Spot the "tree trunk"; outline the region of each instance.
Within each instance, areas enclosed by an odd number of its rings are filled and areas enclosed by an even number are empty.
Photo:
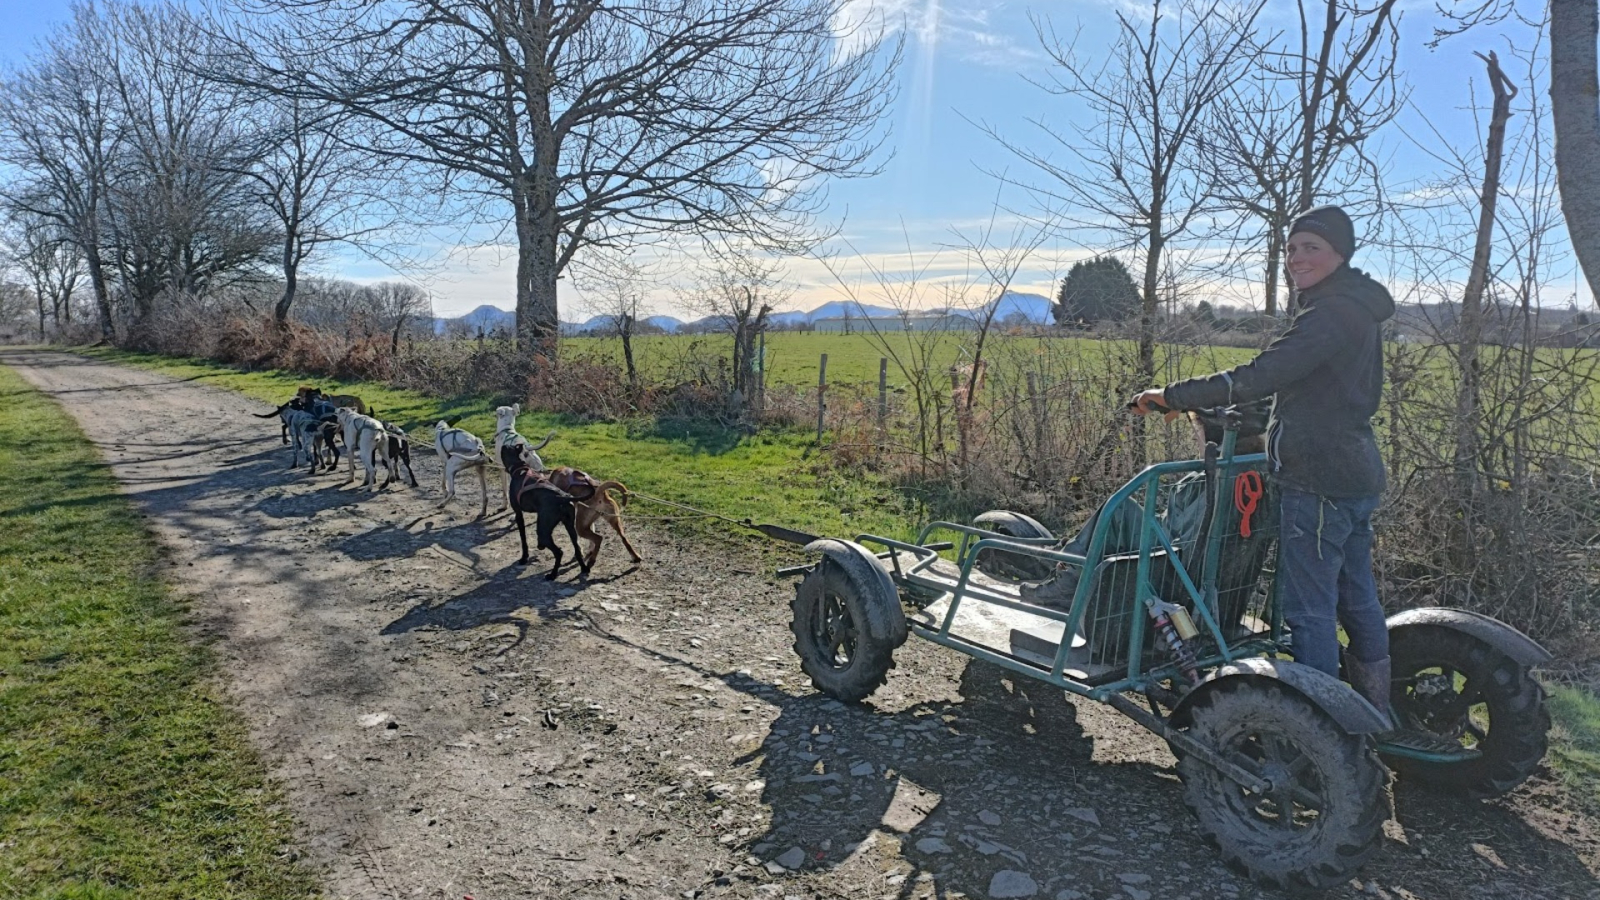
[[[1460,372],[1456,414],[1456,445],[1454,463],[1458,496],[1471,509],[1476,492],[1480,389],[1480,368],[1478,354],[1482,328],[1482,302],[1488,279],[1506,124],[1511,115],[1510,102],[1516,91],[1499,67],[1496,55],[1492,52],[1485,59],[1494,96],[1486,149],[1485,167],[1475,248],[1462,305],[1458,361]]]
[[[284,276],[284,290],[273,311],[274,322],[281,330],[287,326],[288,316],[297,291],[298,268],[296,246],[293,237],[285,238],[282,264]]]
[[[634,355],[631,341],[635,320],[634,316],[624,312],[621,317],[620,335],[624,354],[626,374],[630,392],[636,402],[638,398],[638,379]]]
[[[115,342],[115,333],[113,315],[108,286],[105,275],[103,262],[97,246],[92,245],[86,249],[86,265],[88,269],[98,309],[103,340],[109,343]]]
[[[1274,222],[1269,225],[1265,278],[1265,315],[1276,317],[1280,311],[1279,296],[1285,267],[1284,256],[1287,236],[1283,233],[1288,224]]]
[[[558,276],[555,241],[557,232],[553,193],[548,198],[539,196],[538,181],[547,181],[549,190],[553,190],[553,174],[547,179],[536,178],[517,223],[518,247],[516,322],[518,345],[525,351],[539,350],[553,357],[559,328],[556,288]]]
[[[1159,303],[1159,273],[1163,242],[1156,227],[1152,227],[1145,262],[1142,287],[1143,294],[1140,313],[1138,343],[1138,369],[1137,376],[1140,387],[1155,384],[1154,353],[1156,338],[1157,314]]]
[[[1594,0],[1550,0],[1552,118],[1555,138],[1555,161],[1563,214],[1567,223],[1570,239],[1593,295],[1600,301],[1600,87],[1597,83],[1597,42],[1600,38],[1600,4]]]

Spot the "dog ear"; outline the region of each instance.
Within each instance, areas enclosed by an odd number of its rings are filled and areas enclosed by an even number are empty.
[[[521,407],[519,402],[512,405],[513,415],[520,415]]]
[[[450,417],[444,420],[445,424],[449,427],[455,427],[457,423],[461,420],[462,416],[458,415],[456,416]]]

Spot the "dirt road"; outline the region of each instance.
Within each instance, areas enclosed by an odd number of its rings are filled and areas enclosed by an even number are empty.
[[[444,513],[431,453],[418,454],[420,487],[366,493],[338,476],[289,471],[277,421],[248,418],[262,405],[206,385],[56,353],[0,351],[0,358],[75,414],[167,549],[168,579],[192,600],[197,632],[216,646],[232,695],[301,822],[301,850],[336,897],[427,898],[1017,897],[1160,900],[1256,897],[1257,889],[1225,869],[1194,834],[1165,745],[1092,703],[1077,703],[915,639],[900,651],[888,685],[863,706],[847,708],[813,693],[790,652],[786,605],[793,589],[770,574],[785,558],[741,537],[725,547],[684,546],[639,520],[630,529],[647,562],[633,570],[613,539],[587,583],[568,570],[555,584],[513,565],[519,552],[505,515],[478,522],[475,480]],[[1385,848],[1359,881],[1329,897],[1554,899],[1600,897],[1600,849],[1593,823],[1564,809],[1562,793],[1542,776],[1504,800],[1483,805],[1446,800],[1399,785]],[[563,457],[558,436],[546,461],[583,465]]]

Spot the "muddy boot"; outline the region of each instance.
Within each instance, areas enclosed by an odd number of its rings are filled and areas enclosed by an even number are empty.
[[[1393,754],[1433,760],[1476,755],[1476,751],[1469,751],[1458,742],[1424,730],[1403,727],[1394,714],[1390,702],[1391,680],[1391,660],[1387,657],[1375,662],[1362,662],[1346,654],[1344,661],[1346,675],[1351,686],[1380,712],[1389,724],[1389,728],[1372,736],[1382,751]]]
[[[1071,567],[1060,567],[1051,578],[1041,581],[1020,583],[1018,591],[1020,600],[1025,603],[1063,610],[1069,610],[1079,582],[1079,570]]]
[[[1346,654],[1344,661],[1348,681],[1354,689],[1386,718],[1393,725],[1390,701],[1391,679],[1391,662],[1389,656],[1375,662],[1362,662],[1356,659],[1352,655]]]

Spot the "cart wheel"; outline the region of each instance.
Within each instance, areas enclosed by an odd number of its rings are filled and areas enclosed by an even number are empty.
[[[1017,581],[1049,579],[1053,572],[1053,565],[1044,560],[1022,554],[986,549],[978,554],[974,564],[978,571],[992,578]],[[974,524],[1005,536],[1027,538],[1052,537],[1051,532],[1036,520],[1023,514],[1005,510],[992,510],[975,517]]]
[[[1542,687],[1518,662],[1479,640],[1449,628],[1408,627],[1391,633],[1391,704],[1400,726],[1428,731],[1479,751],[1479,757],[1461,762],[1437,763],[1397,758],[1391,761],[1401,776],[1471,798],[1488,798],[1507,793],[1528,778],[1539,765],[1547,749],[1547,732],[1551,724]]]
[[[1193,756],[1181,757],[1177,768],[1186,785],[1185,802],[1198,818],[1201,832],[1218,847],[1225,862],[1263,885],[1284,889],[1326,889],[1346,882],[1378,849],[1389,808],[1385,791],[1386,773],[1363,736],[1348,734],[1330,717],[1300,695],[1280,684],[1239,679],[1237,683],[1220,682],[1196,702],[1189,734],[1274,786],[1268,793],[1253,793]]]
[[[894,647],[889,642],[873,637],[869,628],[866,603],[885,602],[874,593],[857,585],[842,566],[825,557],[801,583],[792,602],[794,646],[803,670],[818,690],[840,701],[857,702],[868,696],[886,681]]]

